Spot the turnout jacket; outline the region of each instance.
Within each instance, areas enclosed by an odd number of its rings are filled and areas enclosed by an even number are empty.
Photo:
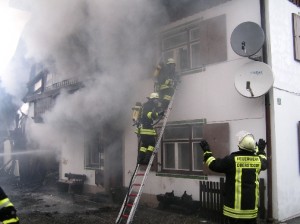
[[[212,152],[207,152],[204,154],[205,162],[212,171],[218,172],[226,174],[226,178],[224,196],[223,214],[226,216],[237,219],[252,219],[257,217],[259,197],[259,174],[261,170],[267,170],[267,160],[265,154],[257,154],[242,150],[233,153],[221,159],[213,157]]]
[[[154,128],[153,127],[153,121],[157,119],[158,118],[158,114],[156,111],[156,107],[155,103],[151,100],[150,100],[143,104],[142,108],[141,121],[140,119],[141,124],[141,128],[140,126],[136,131],[136,133],[144,135],[156,135],[156,132]]]
[[[10,224],[14,223],[15,224],[19,223],[19,220],[16,214],[16,210],[5,193],[3,189],[0,186],[0,219],[1,223],[6,224]]]

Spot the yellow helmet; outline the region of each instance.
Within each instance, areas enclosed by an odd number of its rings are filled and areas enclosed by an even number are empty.
[[[175,60],[172,58],[170,58],[168,59],[166,64],[175,64]]]
[[[239,138],[238,147],[243,150],[254,152],[255,152],[256,148],[256,143],[253,135],[250,133],[243,131],[238,134],[239,135],[238,138]]]
[[[154,92],[150,94],[149,98],[152,99],[159,99],[159,94],[156,92]]]

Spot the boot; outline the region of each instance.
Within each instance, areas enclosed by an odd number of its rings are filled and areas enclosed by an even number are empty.
[[[139,151],[138,156],[137,163],[139,164],[143,164],[143,162],[145,158],[146,153],[141,151]]]
[[[151,151],[147,151],[145,157],[143,161],[144,165],[148,165],[149,162],[152,155],[152,152]]]

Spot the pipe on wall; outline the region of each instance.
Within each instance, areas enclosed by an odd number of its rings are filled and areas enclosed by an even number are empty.
[[[265,111],[266,117],[265,121],[266,125],[266,131],[267,153],[268,164],[267,171],[267,223],[272,223],[274,222],[273,215],[273,208],[272,191],[273,187],[272,186],[272,155],[271,134],[271,120],[270,99],[270,94],[266,92],[265,97]],[[265,5],[266,0],[260,0],[261,25],[261,26],[265,33],[266,35],[266,3]],[[267,46],[265,43],[262,48],[263,62],[267,64],[268,61]]]

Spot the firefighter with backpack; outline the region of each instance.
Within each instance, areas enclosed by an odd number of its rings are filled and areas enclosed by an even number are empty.
[[[160,111],[159,104],[159,93],[154,92],[149,95],[147,102],[142,105],[138,104],[133,108],[134,110],[133,115],[133,119],[137,128],[135,132],[139,138],[140,144],[138,155],[138,164],[147,165],[155,148],[156,139],[156,132],[153,126],[154,121],[161,119],[164,115],[164,111]]]
[[[162,109],[165,110],[167,109],[170,101],[174,93],[178,78],[175,71],[176,64],[174,59],[173,58],[169,58],[166,63],[167,64],[161,63],[160,62],[154,73],[154,77],[156,78],[155,90],[159,93]]]

